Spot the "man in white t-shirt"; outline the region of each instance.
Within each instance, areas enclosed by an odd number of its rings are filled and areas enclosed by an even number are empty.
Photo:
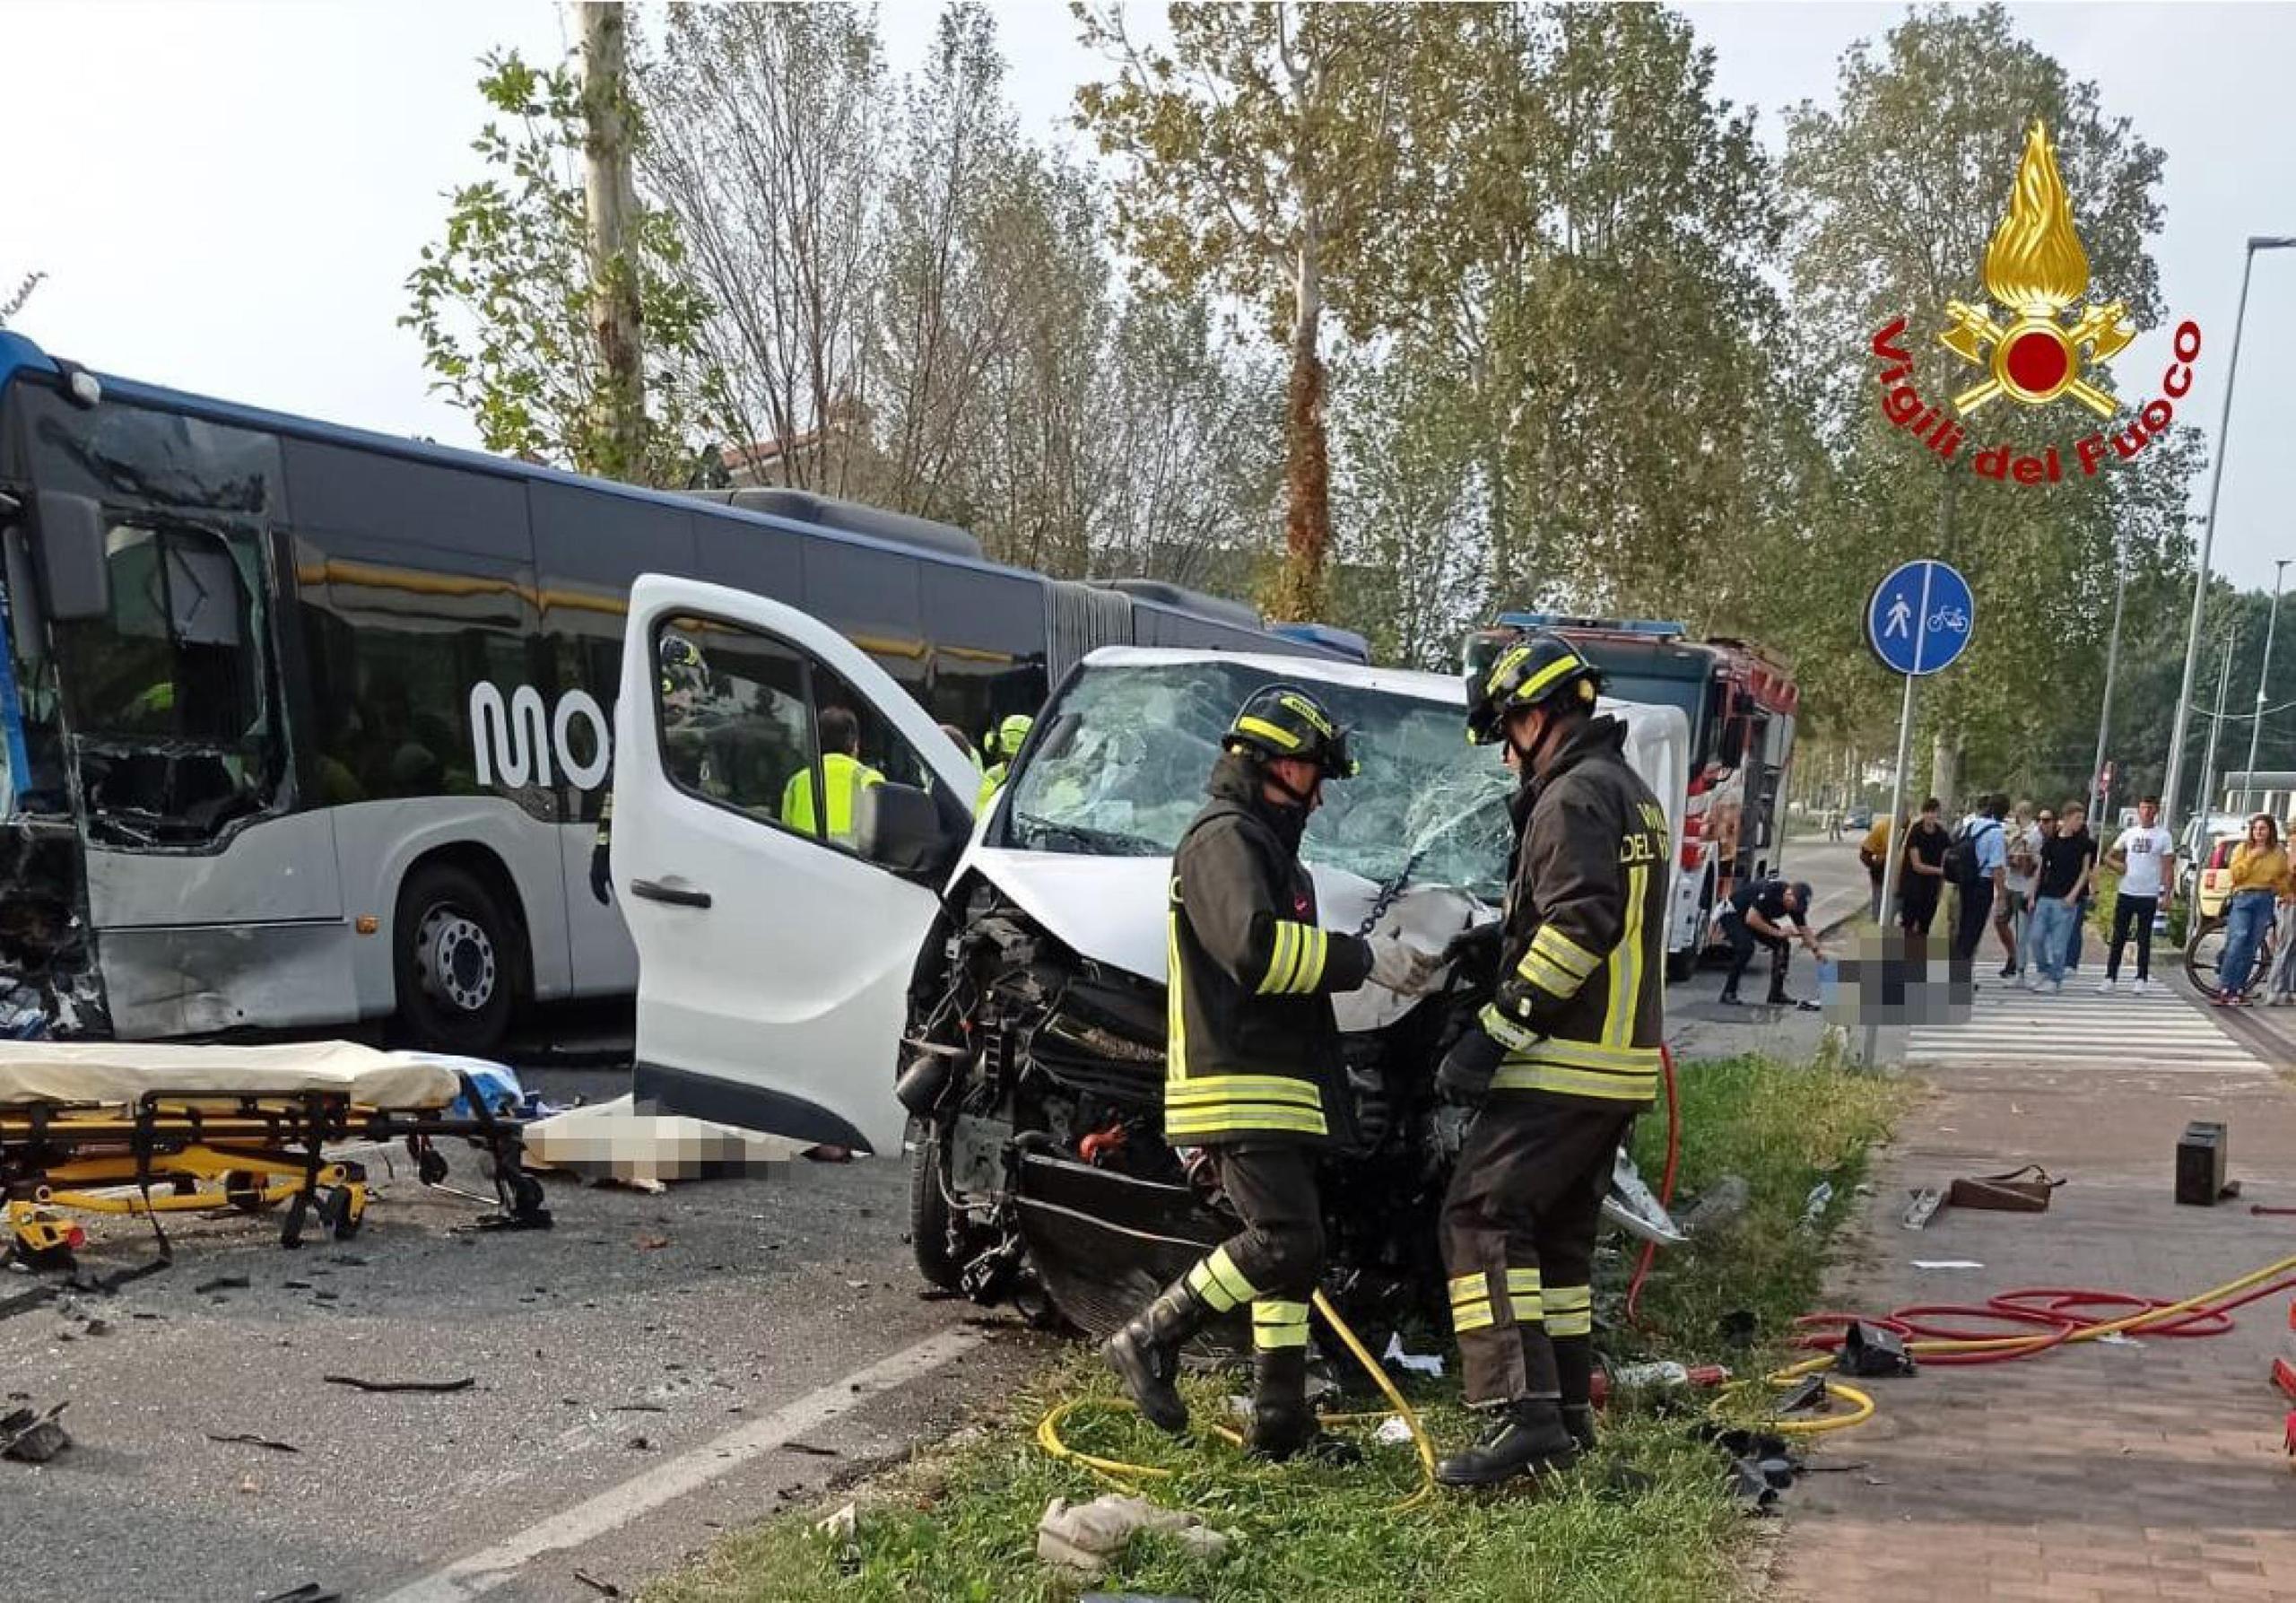
[[[2173,840],[2159,823],[2159,800],[2149,797],[2138,803],[2138,823],[2123,831],[2107,854],[2106,864],[2121,875],[2115,905],[2106,973],[2099,989],[2108,993],[2116,989],[2121,954],[2133,929],[2137,948],[2135,989],[2140,995],[2150,990],[2149,966],[2153,919],[2168,886],[2173,883]]]

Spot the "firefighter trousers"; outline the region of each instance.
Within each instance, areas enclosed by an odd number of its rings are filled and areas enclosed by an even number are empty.
[[[1444,1204],[1441,1234],[1454,1326],[1462,1357],[1465,1401],[1485,1408],[1529,1399],[1557,1398],[1569,1405],[1587,1402],[1592,1363],[1590,1279],[1595,1241],[1617,1150],[1639,1106],[1530,1091],[1500,1091],[1489,1095],[1467,1132]]]
[[[1222,1190],[1244,1222],[1244,1228],[1193,1267],[1185,1277],[1191,1289],[1217,1314],[1250,1303],[1255,1348],[1265,1353],[1308,1346],[1309,1301],[1321,1276],[1325,1243],[1315,1150],[1298,1144],[1268,1143],[1216,1146],[1210,1149]]]

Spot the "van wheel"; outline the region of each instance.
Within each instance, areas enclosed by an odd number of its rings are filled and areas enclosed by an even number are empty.
[[[1669,983],[1678,984],[1685,983],[1693,978],[1697,966],[1697,953],[1693,948],[1679,951],[1669,951],[1665,962],[1665,978]]]
[[[952,1215],[946,1193],[940,1134],[931,1123],[914,1119],[909,1124],[909,1227],[913,1256],[919,1272],[930,1285],[947,1291],[959,1288],[964,1261],[951,1246]]]
[[[396,989],[400,1023],[414,1045],[442,1052],[481,1057],[493,1053],[506,1033],[514,1005],[516,928],[488,888],[474,876],[450,864],[432,863],[409,875],[401,890],[394,927]]]

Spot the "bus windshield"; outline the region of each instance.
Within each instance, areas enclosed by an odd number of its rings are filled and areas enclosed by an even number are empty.
[[[272,585],[266,571],[265,516],[273,511],[277,472],[245,431],[117,404],[75,409],[46,390],[19,383],[9,393],[29,414],[30,465],[35,487],[91,498],[100,504],[109,605],[103,616],[49,621],[42,640],[18,618],[13,661],[22,692],[28,771],[15,780],[26,809],[62,811],[74,780],[91,841],[117,847],[201,846],[279,802],[285,783],[285,749],[274,695]]]

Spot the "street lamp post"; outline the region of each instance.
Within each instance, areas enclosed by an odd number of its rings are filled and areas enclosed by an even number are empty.
[[[2109,637],[2103,693],[2100,704],[2097,742],[2089,792],[2088,816],[2098,821],[2101,829],[2102,780],[2121,634],[2127,570],[2126,534],[2120,535],[2116,541],[2117,570],[2116,597]]]
[[[2290,559],[2282,559],[2275,562],[2275,580],[2257,692],[2250,738],[2244,776],[2242,811],[2248,811],[2255,806],[2256,772],[2262,723],[2266,710],[2267,684],[2276,628],[2276,617],[2286,569],[2290,564]]]
[[[2218,739],[2226,718],[2225,710],[2231,664],[2237,649],[2238,632],[2237,624],[2224,640],[2224,654],[2220,668],[2220,681],[2201,772],[2199,793],[2196,797],[2196,812],[2204,820],[2214,810],[2211,798],[2215,780],[2215,762]],[[2199,850],[2205,857],[2207,848],[2207,832],[2204,826]]]
[[[2163,826],[2174,833],[2179,789],[2205,616],[2219,492],[2227,451],[2229,425],[2246,303],[2255,255],[2260,250],[2296,248],[2296,236],[2251,236],[2246,242],[2242,276],[2218,433],[2216,438],[2209,494],[2188,624],[2187,650],[2162,788]]]

